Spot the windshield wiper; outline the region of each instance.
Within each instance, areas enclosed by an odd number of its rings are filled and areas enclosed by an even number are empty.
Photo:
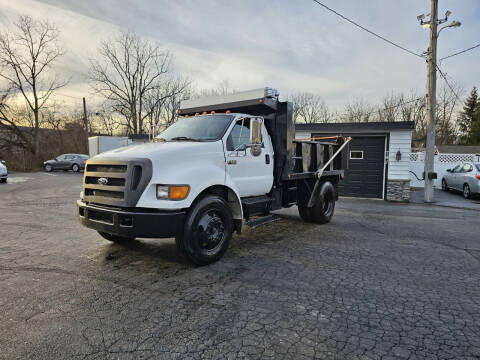
[[[169,140],[189,141],[195,141],[199,142],[202,140],[197,139],[184,136],[177,136],[179,137],[174,137]]]

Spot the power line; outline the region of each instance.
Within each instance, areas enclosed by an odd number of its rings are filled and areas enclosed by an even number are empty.
[[[441,58],[440,61],[456,56],[469,51],[474,49],[480,47],[480,44],[478,44],[462,51],[455,53],[452,54],[448,56]]]
[[[443,79],[451,91],[455,96],[460,103],[461,103],[461,100],[458,95],[454,90],[453,88],[448,81],[445,73],[443,73],[443,72],[437,64],[436,66],[437,70],[439,71],[440,75]]]
[[[313,0],[314,2],[323,7],[329,11],[333,13],[357,27],[384,41],[394,46],[415,56],[423,59],[423,56],[412,51],[376,33],[370,30],[356,22],[350,19],[338,12],[317,0]]]

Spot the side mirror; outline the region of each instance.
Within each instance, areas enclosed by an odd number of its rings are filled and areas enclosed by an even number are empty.
[[[452,171],[452,169],[447,169],[446,171],[451,173]]]
[[[6,164],[5,160],[0,160],[1,163],[5,165]]]
[[[261,118],[253,118],[251,119],[250,120],[250,136],[251,152],[253,156],[258,156],[261,154],[262,138],[262,131],[263,119]]]

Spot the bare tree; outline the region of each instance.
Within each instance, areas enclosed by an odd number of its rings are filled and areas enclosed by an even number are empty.
[[[170,57],[168,52],[162,51],[158,44],[143,40],[133,33],[121,33],[111,41],[103,41],[100,46],[98,59],[91,59],[91,67],[89,76],[94,90],[108,101],[116,112],[124,117],[126,121],[127,131],[134,134],[142,133],[144,129],[143,122],[149,115],[145,102],[147,97],[153,92],[162,87],[162,81],[169,68]]]
[[[111,111],[111,108],[105,108],[99,112],[95,113],[99,120],[99,124],[98,125],[101,133],[112,136],[119,130],[122,125],[121,121],[118,119],[118,115],[115,114],[115,112]]]
[[[457,95],[463,93],[463,88],[457,83],[452,83],[452,90],[444,84],[442,86],[437,94],[436,119],[436,142],[441,145],[454,143],[459,133],[458,128],[454,114],[462,104],[458,102]]]
[[[67,81],[61,80],[53,71],[54,63],[65,53],[59,43],[59,31],[55,26],[47,21],[37,21],[27,16],[21,16],[13,32],[0,32],[0,76],[7,84],[6,96],[3,100],[3,105],[0,110],[0,127],[6,129],[23,141],[26,149],[36,156],[39,152],[39,145],[40,113],[56,90],[66,85]],[[33,131],[28,135],[21,130],[19,120],[12,112],[12,108],[7,105],[8,96],[15,102],[23,98],[33,119],[32,123]]]
[[[202,89],[198,90],[191,89],[189,93],[190,97],[193,98],[216,96],[228,95],[236,92],[238,91],[230,86],[230,81],[227,79],[223,79],[225,80],[220,81],[215,87],[207,89]]]
[[[333,121],[334,116],[321,96],[319,95],[307,92],[300,92],[298,93],[294,93],[290,98],[293,103],[293,114],[295,122],[314,123],[327,123]]]
[[[150,93],[146,98],[146,105],[148,116],[148,130],[154,128],[156,133],[156,131],[169,126],[178,119],[178,111],[180,108],[180,104],[190,93],[190,80],[177,77],[173,77],[161,87]]]
[[[377,111],[375,107],[370,104],[363,99],[356,99],[355,101],[347,103],[347,105],[345,105],[344,112],[341,116],[341,120],[345,122],[365,122],[374,121],[375,116]]]

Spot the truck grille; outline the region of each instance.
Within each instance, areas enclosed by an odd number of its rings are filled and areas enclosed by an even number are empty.
[[[105,205],[125,207],[135,207],[138,200],[151,179],[152,173],[152,167],[150,159],[130,159],[125,161],[119,160],[112,161],[104,160],[88,160],[85,169],[83,186],[84,192],[84,201],[91,203]]]

